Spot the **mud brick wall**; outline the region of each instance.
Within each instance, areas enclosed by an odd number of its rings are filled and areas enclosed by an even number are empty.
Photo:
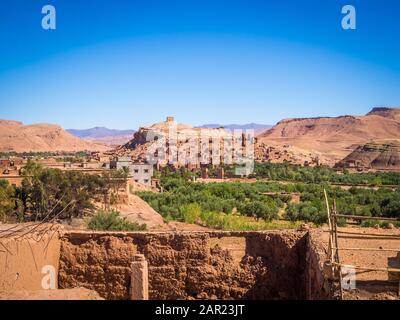
[[[131,264],[134,258],[137,253],[136,248],[130,237],[100,236],[85,234],[80,236],[70,237],[61,239],[59,272],[59,288],[66,288],[83,287],[97,291],[103,298],[110,299],[129,299],[129,290],[131,278]]]
[[[131,273],[130,264],[137,253],[145,254],[149,267],[149,299],[298,299],[305,298],[307,294],[306,277],[306,254],[307,236],[305,232],[287,231],[273,231],[269,232],[225,232],[137,233],[71,232],[65,234],[61,240],[59,282],[59,288],[84,287],[95,290],[106,299],[129,299],[130,279]],[[210,238],[244,237],[246,243],[241,261],[235,261],[230,251],[218,245],[210,245]]]
[[[253,234],[247,237],[246,250],[247,255],[261,259],[263,268],[267,271],[258,273],[256,277],[257,279],[256,284],[252,289],[252,295],[248,298],[265,299],[305,299],[306,295],[305,279],[306,265],[306,249],[307,233],[293,232],[283,232],[259,233]]]

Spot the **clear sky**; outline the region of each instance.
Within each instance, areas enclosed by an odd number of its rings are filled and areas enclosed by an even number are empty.
[[[0,16],[0,118],[18,120],[27,123],[47,122],[60,124],[65,128],[85,128],[100,126],[122,129],[129,129],[163,120],[168,114],[180,121],[197,125],[208,123],[244,123],[253,122],[271,124],[288,117],[331,116],[347,114],[364,114],[374,106],[400,106],[400,1],[396,0],[283,0],[279,1],[233,0],[161,0],[1,0]],[[357,11],[357,30],[343,30],[341,26],[341,7],[346,4],[353,4]],[[57,30],[43,30],[41,8],[47,4],[53,4],[57,11]]]

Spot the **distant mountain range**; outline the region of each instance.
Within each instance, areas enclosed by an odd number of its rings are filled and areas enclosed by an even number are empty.
[[[66,131],[75,136],[79,138],[88,140],[105,138],[125,136],[131,136],[137,131],[133,130],[125,130],[109,129],[105,127],[96,127],[88,129],[67,129]],[[245,129],[264,130],[270,129],[273,126],[269,125],[260,124],[252,123],[240,125],[236,124],[223,125],[221,124],[207,124],[197,127],[200,128],[218,128],[223,127],[230,130],[240,129],[245,130]]]
[[[67,129],[66,131],[74,136],[82,139],[88,141],[106,144],[107,145],[120,145],[124,144],[133,138],[133,134],[137,131],[133,130],[123,130],[109,129],[105,127],[94,127],[94,128],[78,130],[80,129]],[[216,124],[206,124],[198,127],[201,128],[218,128],[223,127],[229,130],[241,129],[242,130],[251,129],[255,130],[256,135],[265,131],[271,128],[271,125],[267,125],[252,123],[248,124],[241,125],[235,124],[226,125]]]
[[[400,108],[373,108],[367,115],[355,116],[348,115],[335,117],[297,118],[283,119],[274,126],[252,123],[240,125],[236,124],[225,125],[217,124],[207,124],[197,127],[206,129],[223,128],[232,130],[239,129],[254,129],[257,137],[255,148],[255,159],[262,161],[288,161],[293,163],[318,162],[333,165],[355,151],[347,160],[351,162],[357,162],[377,156],[374,164],[379,163],[379,168],[397,169],[399,161],[398,144],[400,140]],[[0,151],[4,152],[43,151],[65,151],[104,150],[118,146],[124,146],[134,140],[135,130],[116,130],[100,127],[83,130],[64,130],[59,126],[51,124],[44,124],[24,125],[20,122],[5,120],[0,120]],[[395,143],[395,147],[386,147],[389,141]],[[384,152],[377,154],[382,147]],[[165,125],[164,121],[157,125]],[[144,151],[139,148],[138,152]]]
[[[132,135],[134,134],[135,130],[123,130],[109,129],[105,127],[94,127],[94,128],[78,130],[80,129],[67,129],[66,131],[77,137],[84,139],[95,139],[113,137]]]
[[[71,129],[65,130],[75,136],[84,140],[93,142],[100,143],[111,146],[115,146],[124,144],[130,140],[135,132],[135,130],[125,130],[109,129],[105,127],[95,127],[93,128],[80,130],[76,129]]]

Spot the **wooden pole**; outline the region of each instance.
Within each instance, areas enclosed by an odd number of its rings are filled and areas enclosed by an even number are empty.
[[[400,296],[400,279],[399,281],[398,292],[398,296]]]
[[[350,238],[353,236],[359,236],[362,238],[367,239],[382,238],[389,241],[392,240],[400,240],[400,235],[391,235],[375,233],[360,233],[346,232],[338,231],[338,236],[341,238]]]
[[[336,248],[335,252],[336,258],[336,262],[340,263],[339,254],[339,248],[337,232],[337,227],[336,210],[336,202],[334,199],[333,204],[333,213],[332,217],[333,223],[332,222],[333,227],[335,244],[335,248]]]
[[[341,299],[343,299],[342,281],[342,277],[341,268],[346,265],[340,263],[339,252],[341,250],[364,251],[376,251],[399,252],[400,249],[380,248],[339,248],[338,242],[337,219],[338,217],[348,219],[365,220],[400,221],[400,219],[395,218],[377,217],[370,217],[353,215],[349,215],[337,214],[336,209],[336,202],[334,201],[333,213],[333,217],[332,222],[329,223],[330,231],[330,243],[332,235],[331,226],[332,226],[334,232],[335,240],[335,261],[331,261],[332,265],[336,265],[339,269],[340,289]],[[400,235],[390,234],[391,235],[376,233],[343,232],[338,233],[345,234],[349,234],[353,235],[364,236],[368,239],[368,236],[385,237],[389,240],[395,240],[400,238]],[[357,270],[370,271],[380,271],[387,272],[400,273],[400,269],[394,268],[375,268],[359,266],[349,266]],[[326,192],[324,188],[325,199],[327,204],[328,216],[330,218],[329,207]],[[399,279],[398,288],[398,296],[400,296],[400,281]],[[331,250],[333,249],[331,246]]]
[[[397,294],[400,298],[400,279],[399,281],[399,292],[398,290]]]
[[[329,245],[328,243],[329,248],[328,248],[330,256],[330,261],[333,262],[333,242],[332,227],[330,211],[328,199],[326,191],[326,189],[324,189],[324,193],[326,205],[327,211],[328,220],[329,236]]]
[[[334,265],[347,267],[351,267],[358,270],[369,271],[382,271],[387,272],[400,273],[400,269],[396,268],[375,268],[360,266],[355,266],[343,264],[335,262],[331,263]]]
[[[337,221],[336,202],[334,199],[333,206],[333,224],[334,236],[336,251],[336,262],[340,265],[338,266],[340,289],[340,294],[341,300],[343,300],[343,296],[342,279],[343,281],[342,274],[342,268],[340,264],[339,249],[338,239],[337,232]]]

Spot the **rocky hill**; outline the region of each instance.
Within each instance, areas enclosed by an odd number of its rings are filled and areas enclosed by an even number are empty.
[[[349,115],[336,117],[300,118],[290,119],[284,119],[272,128],[261,134],[257,137],[256,158],[261,159],[265,158],[265,149],[272,146],[278,149],[284,148],[295,148],[305,154],[310,154],[331,165],[342,159],[360,145],[363,145],[371,140],[396,139],[400,138],[400,108],[374,108],[366,116],[353,116]]]
[[[140,162],[148,160],[148,155],[152,156],[157,153],[159,164],[163,165],[171,162],[180,165],[184,165],[189,162],[194,165],[200,165],[200,162],[204,160],[211,161],[211,157],[220,162],[220,156],[213,154],[212,145],[214,142],[217,149],[219,148],[218,154],[224,153],[224,141],[231,141],[233,149],[234,148],[233,141],[234,136],[231,131],[221,127],[215,128],[204,128],[194,127],[188,124],[176,123],[173,117],[167,117],[166,121],[157,123],[147,127],[142,127],[134,134],[134,138],[114,152],[118,155],[130,156],[135,160]],[[158,144],[154,141],[162,142],[166,150],[157,150],[160,148],[153,148]],[[178,150],[168,148],[172,138]],[[197,151],[188,146],[189,142],[198,147]],[[234,152],[232,149],[232,157]],[[206,147],[208,143],[208,150]]]
[[[342,160],[336,164],[336,168],[341,168],[354,169],[359,171],[366,170],[400,171],[400,140],[393,141],[370,142],[364,145],[360,146]]]
[[[96,144],[81,140],[67,132],[58,125],[48,124],[43,124],[25,125],[21,122],[6,120],[0,120],[0,152],[47,152],[66,151],[70,152],[81,151],[102,151],[107,149],[104,145]]]

